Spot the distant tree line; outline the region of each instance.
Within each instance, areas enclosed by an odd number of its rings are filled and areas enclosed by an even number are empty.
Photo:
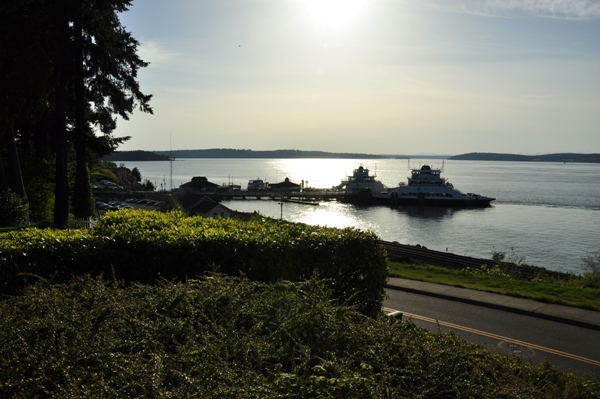
[[[522,155],[514,154],[492,153],[477,153],[468,153],[449,157],[450,160],[478,160],[501,161],[531,161],[554,162],[583,162],[600,163],[600,154],[593,154],[561,153],[542,155]]]
[[[135,151],[117,151],[106,156],[104,158],[105,161],[116,162],[121,162],[125,161],[129,162],[136,161],[168,161],[170,156],[158,154],[154,152],[148,151],[137,150]]]
[[[137,78],[138,69],[148,66],[137,54],[138,43],[119,21],[119,14],[128,10],[132,0],[5,0],[0,3],[0,143],[0,197],[17,196],[23,204],[28,205],[29,215],[33,220],[42,221],[50,219],[56,227],[65,228],[69,213],[69,205],[76,217],[91,216],[93,209],[89,168],[92,164],[113,151],[130,137],[114,137],[117,115],[126,120],[137,106],[143,112],[153,113],[149,103],[152,96],[141,93]]]
[[[287,149],[280,150],[258,151],[246,149],[230,149],[220,148],[218,149],[204,149],[184,150],[162,151],[155,151],[155,153],[167,156],[171,154],[175,158],[326,158],[377,159],[389,158],[389,156],[357,153],[336,153],[320,151],[286,150]]]

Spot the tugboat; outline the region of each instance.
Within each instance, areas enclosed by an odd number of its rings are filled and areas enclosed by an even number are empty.
[[[396,188],[389,190],[389,198],[392,205],[397,204],[429,205],[448,206],[475,207],[484,207],[489,206],[491,201],[496,200],[494,198],[472,193],[464,193],[454,188],[454,186],[444,178],[441,177],[442,169],[433,169],[428,165],[424,165],[419,169],[409,169],[409,174],[407,184],[402,183]]]

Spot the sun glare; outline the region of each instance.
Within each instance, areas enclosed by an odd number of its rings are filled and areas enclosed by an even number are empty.
[[[338,26],[346,24],[352,21],[360,11],[365,0],[305,0],[308,10],[319,23],[330,26]]]

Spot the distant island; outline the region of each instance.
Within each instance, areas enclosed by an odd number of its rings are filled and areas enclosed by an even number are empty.
[[[175,150],[171,151],[117,151],[103,159],[107,161],[118,162],[153,161],[167,161],[171,158],[176,159],[197,158],[226,159],[224,158],[269,159],[307,159],[312,158],[335,159],[437,159],[487,161],[563,162],[600,163],[600,154],[590,154],[562,153],[542,155],[524,155],[497,153],[483,153],[477,152],[458,155],[436,155],[430,154],[408,155],[375,154],[355,153],[338,153],[318,151],[290,150],[286,149],[278,150],[259,150],[218,148],[220,149],[213,149]]]
[[[218,149],[204,149],[184,150],[162,151],[154,151],[158,154],[167,155],[171,154],[175,158],[295,158],[343,158],[376,159],[389,158],[393,156],[356,153],[337,153],[318,151],[308,151],[284,149],[278,150],[267,150],[263,151],[259,150],[239,149],[232,149],[220,148]]]
[[[476,152],[452,156],[448,157],[449,160],[461,160],[502,161],[549,162],[570,162],[593,163],[600,163],[600,154],[595,153],[589,154],[567,153],[562,153],[542,155],[524,155],[495,153],[480,153]]]
[[[148,161],[168,161],[170,156],[160,154],[153,152],[147,151],[137,150],[135,151],[117,151],[103,158],[105,161],[116,162]]]

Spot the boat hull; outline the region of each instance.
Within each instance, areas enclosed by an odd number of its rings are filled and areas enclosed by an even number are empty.
[[[340,187],[345,187],[345,195],[341,201],[359,204],[408,205],[454,207],[488,207],[495,198],[472,193],[464,193],[457,189],[445,179],[441,177],[442,169],[432,169],[429,165],[424,165],[419,169],[411,169],[407,184],[401,183],[398,187],[390,189],[385,187],[380,181],[375,180],[374,176],[369,176],[369,170],[361,166],[354,170],[354,174],[344,181]]]
[[[429,206],[454,207],[473,208],[489,207],[494,198],[464,199],[427,199],[429,198],[421,199],[411,199],[400,198],[394,199],[390,198],[385,200],[391,205],[406,205]]]
[[[433,206],[440,207],[481,208],[491,206],[491,201],[495,200],[495,198],[484,197],[480,196],[476,197],[465,196],[465,198],[423,197],[425,198],[409,197],[395,197],[394,195],[376,196],[368,196],[364,195],[345,195],[342,201],[345,202],[363,205],[376,205],[399,206],[405,205],[408,206]]]

